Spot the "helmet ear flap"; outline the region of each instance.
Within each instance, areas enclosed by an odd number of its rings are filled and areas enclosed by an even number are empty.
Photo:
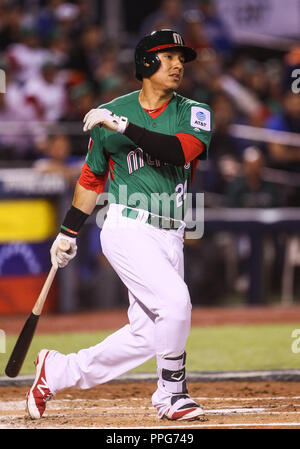
[[[148,53],[143,56],[143,64],[147,67],[157,64],[157,61],[159,65],[160,64],[160,60],[157,54],[155,53]]]
[[[136,70],[137,78],[141,80],[145,77],[148,77],[155,73],[158,69],[160,65],[160,60],[156,52],[151,52],[149,53],[145,53],[139,56],[141,56],[137,62],[136,60]]]

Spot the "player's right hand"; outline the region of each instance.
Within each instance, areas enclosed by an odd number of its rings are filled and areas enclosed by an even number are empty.
[[[85,116],[83,120],[84,124],[83,130],[84,132],[89,131],[94,127],[98,125],[99,126],[103,127],[108,130],[118,132],[123,134],[125,131],[129,120],[125,117],[121,117],[115,114],[109,110],[104,108],[98,109],[91,109]]]
[[[54,268],[62,268],[66,266],[69,262],[71,260],[76,256],[77,251],[76,238],[70,237],[63,234],[60,232],[54,241],[50,250],[51,262]],[[67,251],[62,250],[59,245],[62,240],[68,241],[71,245]]]

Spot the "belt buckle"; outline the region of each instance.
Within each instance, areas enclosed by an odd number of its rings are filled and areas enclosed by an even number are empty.
[[[150,212],[149,215],[147,219],[147,223],[153,225],[151,226],[157,227],[161,229],[170,230],[175,229],[175,220],[171,218],[167,218],[165,217],[152,215]],[[156,223],[156,218],[158,219],[158,223]],[[154,218],[154,223],[153,221]]]
[[[168,217],[170,218],[161,217],[162,223],[161,227],[166,230],[169,230],[174,229],[174,225],[175,221],[172,218]],[[164,225],[165,223],[165,227]]]

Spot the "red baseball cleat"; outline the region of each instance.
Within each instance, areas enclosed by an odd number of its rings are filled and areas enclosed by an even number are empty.
[[[170,420],[195,420],[201,418],[199,417],[204,417],[204,412],[202,408],[186,394],[178,394],[180,395],[175,395],[171,397],[171,406],[168,411],[164,414],[163,418],[166,418]]]
[[[50,390],[46,381],[45,370],[45,361],[50,351],[44,349],[39,352],[35,363],[36,369],[36,376],[33,384],[31,388],[28,392],[26,398],[26,409],[31,419],[40,419],[45,411],[46,406],[46,402],[51,399],[53,395]]]

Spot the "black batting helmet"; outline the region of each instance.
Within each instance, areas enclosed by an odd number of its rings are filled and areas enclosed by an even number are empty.
[[[136,78],[140,80],[145,77],[149,77],[158,70],[160,63],[159,57],[157,56],[157,52],[166,50],[172,48],[178,48],[184,53],[185,62],[193,61],[197,57],[197,53],[191,48],[185,45],[184,41],[181,35],[175,31],[167,29],[154,31],[151,34],[146,36],[137,44],[135,52]]]

